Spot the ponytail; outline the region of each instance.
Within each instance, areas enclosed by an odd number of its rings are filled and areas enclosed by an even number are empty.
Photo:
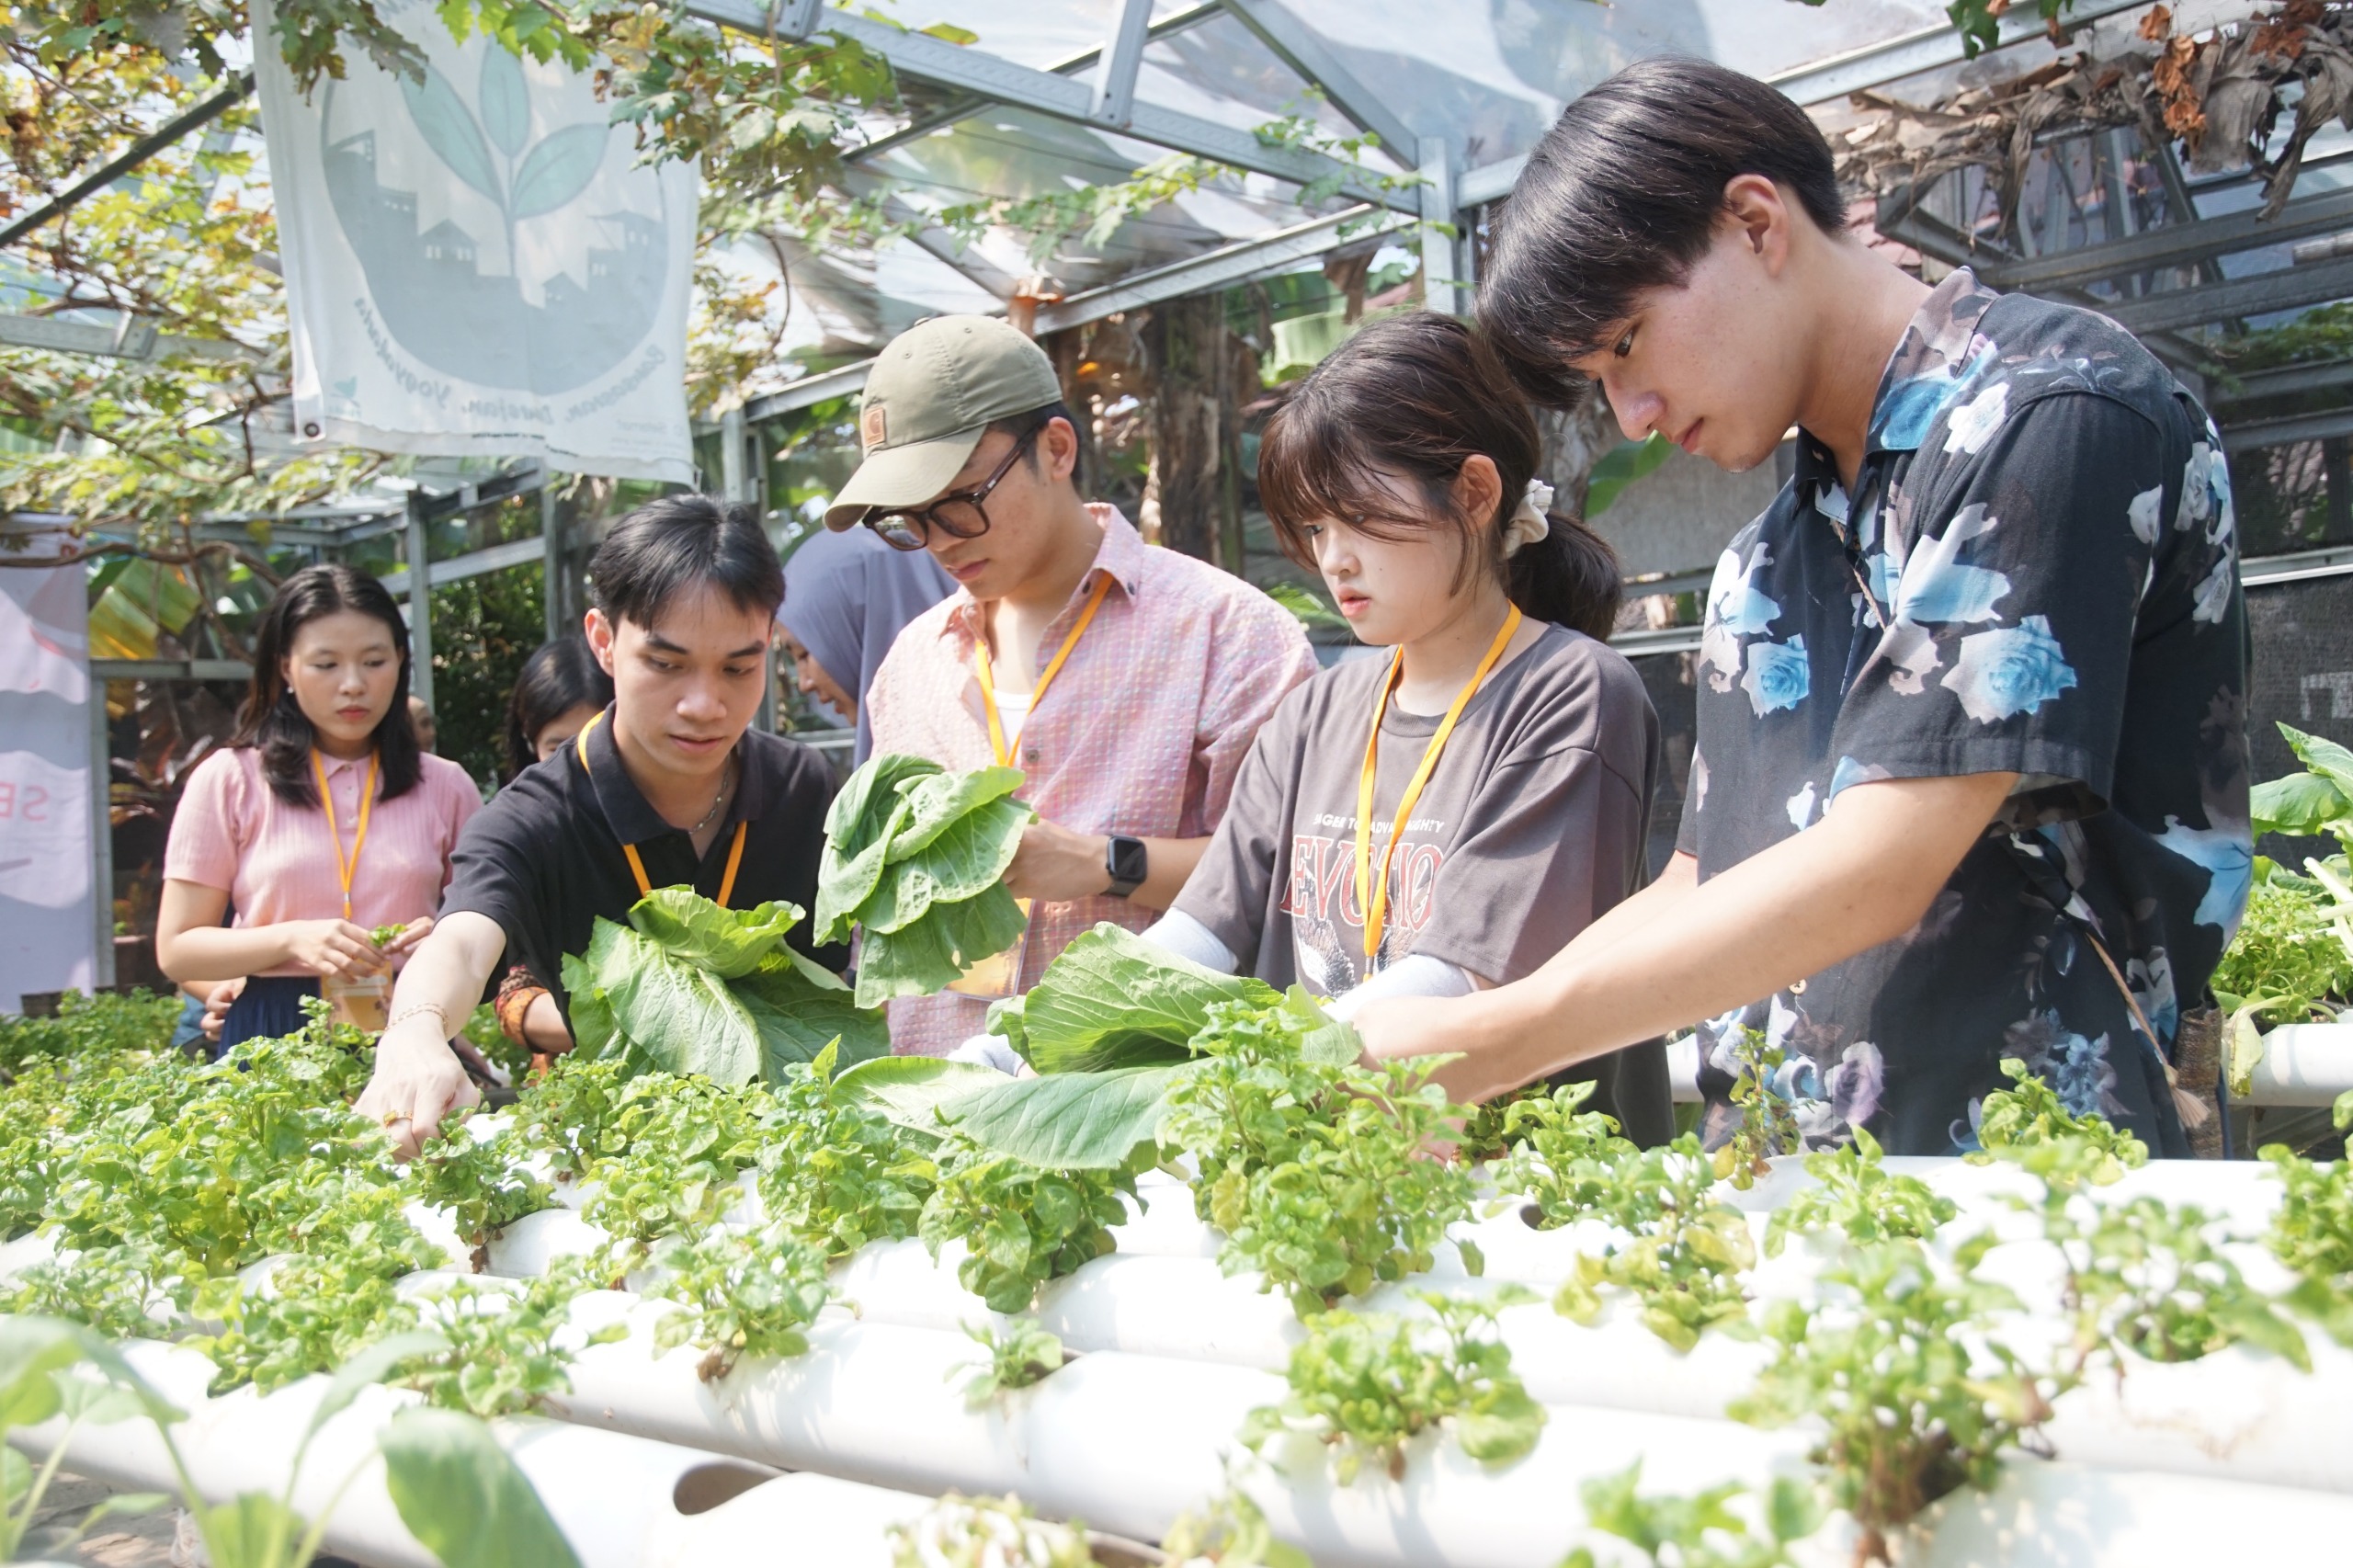
[[[1584,523],[1556,511],[1548,513],[1549,534],[1508,555],[1505,562],[1509,597],[1524,615],[1566,627],[1599,641],[1607,641],[1613,631],[1621,597],[1620,563],[1611,544]]]

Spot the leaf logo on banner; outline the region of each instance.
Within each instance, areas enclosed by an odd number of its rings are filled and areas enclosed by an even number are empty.
[[[587,121],[560,128],[532,142],[528,87],[517,57],[494,45],[484,51],[477,93],[478,119],[446,75],[428,65],[421,82],[404,76],[400,85],[409,114],[428,146],[460,180],[497,205],[510,231],[517,221],[554,212],[574,201],[587,188],[601,165],[611,127]]]

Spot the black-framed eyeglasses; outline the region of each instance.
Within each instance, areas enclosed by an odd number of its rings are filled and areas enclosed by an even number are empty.
[[[947,494],[926,507],[870,510],[863,522],[892,548],[910,552],[926,549],[930,529],[935,527],[953,539],[969,540],[985,533],[991,525],[983,503],[1029,449],[1051,418],[1039,422],[1023,434],[988,478],[973,489]]]

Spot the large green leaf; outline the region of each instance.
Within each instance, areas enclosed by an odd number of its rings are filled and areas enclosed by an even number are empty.
[[[911,809],[910,820],[892,838],[887,858],[895,863],[922,851],[958,822],[990,803],[1008,798],[1025,781],[1022,770],[1006,767],[992,767],[959,774],[942,774],[923,778],[904,786],[902,791]]]
[[[1186,1058],[1190,1040],[1207,1024],[1210,1006],[1233,1000],[1258,1009],[1283,1003],[1283,995],[1256,978],[1225,975],[1179,957],[1108,921],[1076,938],[1050,965],[1024,1000],[1023,1023],[1030,1061],[1040,1074],[1099,1070]]]
[[[1048,1169],[1117,1168],[1126,1165],[1138,1145],[1156,1140],[1173,1083],[1199,1065],[1191,1062],[1098,1073],[1066,1073],[1006,1080],[948,1099],[938,1108],[940,1118],[987,1147]]]
[[[837,1040],[836,1061],[846,1064],[889,1054],[888,1021],[880,1011],[858,1007],[851,989],[835,975],[798,953],[787,949],[769,956],[757,971],[733,982],[731,988],[753,1020],[761,1040],[764,1076],[773,1082],[780,1079],[785,1064],[811,1062]]]
[[[1001,797],[949,823],[921,849],[902,860],[894,851],[903,839],[892,841],[893,851],[875,891],[858,913],[858,923],[870,932],[895,932],[920,918],[937,903],[955,903],[975,898],[1001,881],[1034,813],[1024,804]]]
[[[414,1407],[395,1415],[381,1435],[387,1489],[410,1532],[448,1568],[578,1568],[578,1558],[527,1478],[482,1421],[458,1412]]]
[[[677,959],[733,980],[751,972],[774,950],[802,916],[802,911],[790,903],[773,901],[742,911],[728,909],[685,886],[654,889],[630,910],[630,922],[635,929]]]
[[[0,1432],[45,1421],[57,1414],[61,1402],[53,1373],[84,1359],[84,1337],[75,1325],[55,1318],[9,1315],[0,1317]]]
[[[2353,801],[2353,750],[2327,738],[2305,733],[2281,722],[2278,727],[2300,760],[2310,769],[2329,781],[2346,800]]]
[[[311,1416],[305,1435],[313,1434],[351,1403],[364,1389],[381,1382],[404,1362],[449,1349],[449,1339],[436,1331],[419,1329],[390,1335],[360,1350],[337,1369]]]
[[[740,1085],[759,1075],[762,1056],[759,1033],[745,1007],[719,975],[676,960],[633,929],[616,932],[595,976],[610,1006],[615,1027],[654,1066],[667,1073],[701,1075],[722,1085]]]
[[[887,1056],[857,1064],[840,1073],[833,1081],[834,1093],[845,1103],[865,1105],[901,1126],[937,1136],[944,1130],[933,1114],[941,1103],[1005,1081],[1002,1074],[987,1066],[918,1056]]]
[[[1017,903],[1000,883],[967,901],[931,904],[924,918],[892,932],[868,930],[859,951],[857,994],[859,1006],[876,1006],[893,997],[937,993],[975,963],[1008,949],[1020,936],[1027,921]]]
[[[904,799],[900,785],[945,771],[937,764],[922,758],[898,754],[889,754],[873,757],[852,773],[830,806],[824,826],[829,851],[837,850],[846,858],[886,837],[884,829]]]
[[[2258,835],[2268,833],[2307,835],[2326,832],[2331,823],[2353,818],[2353,804],[2328,778],[2311,772],[2300,772],[2258,785],[2252,791],[2250,804],[2253,832]]]
[[[307,1528],[305,1521],[279,1499],[264,1493],[249,1492],[237,1494],[225,1502],[199,1509],[196,1516],[208,1557],[214,1568],[283,1568]]]
[[[574,1042],[574,1054],[582,1061],[601,1060],[620,1054],[627,1043],[619,1034],[608,1002],[596,982],[590,960],[565,954],[561,960],[562,978],[567,994],[570,1029]]]

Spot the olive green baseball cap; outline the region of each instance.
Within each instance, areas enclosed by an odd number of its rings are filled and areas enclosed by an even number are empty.
[[[856,525],[870,508],[908,506],[929,501],[942,492],[969,460],[990,424],[1058,403],[1063,395],[1051,360],[1038,345],[1009,324],[989,316],[947,315],[924,321],[894,338],[874,361],[865,387],[858,425],[862,461],[825,512],[826,525],[836,531]]]

